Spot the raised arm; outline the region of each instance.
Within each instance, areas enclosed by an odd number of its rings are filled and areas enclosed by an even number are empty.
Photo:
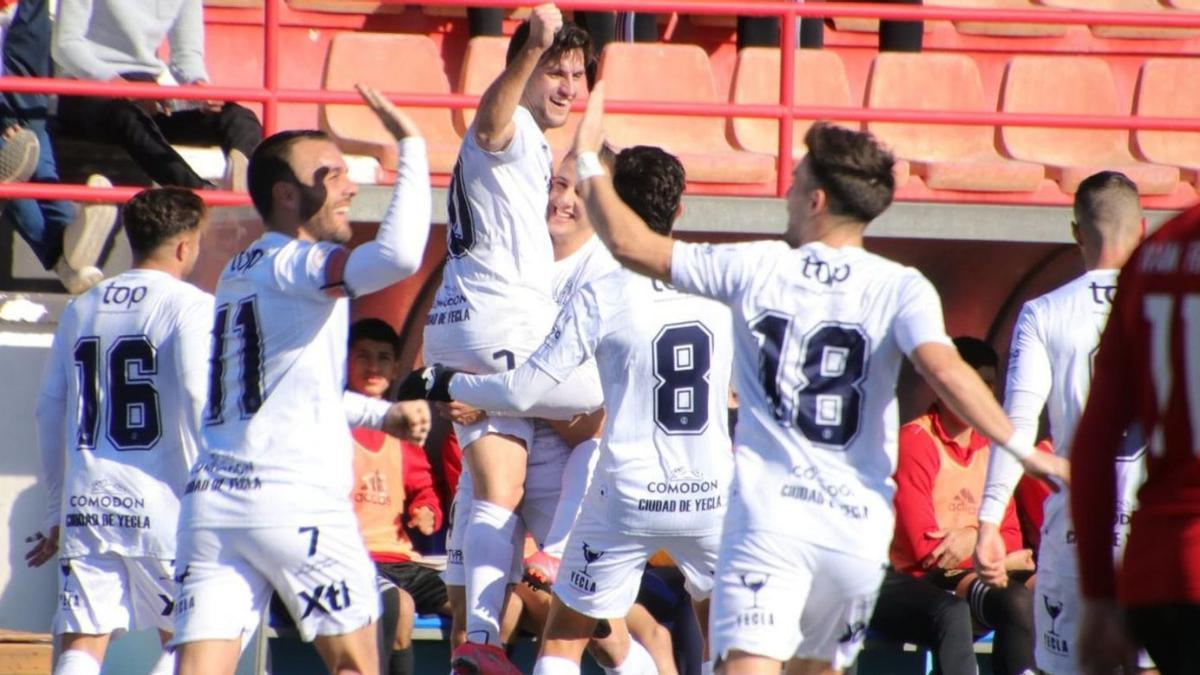
[[[534,8],[529,19],[530,31],[528,40],[513,60],[482,95],[473,125],[475,140],[482,149],[492,152],[497,152],[507,147],[515,132],[513,117],[528,82],[544,53],[553,43],[555,34],[563,25],[562,13],[552,4],[543,4]]]
[[[619,198],[610,177],[599,162],[598,153],[603,143],[603,112],[604,90],[603,82],[598,82],[591,92],[585,114],[577,130],[573,152],[577,159],[578,191],[587,207],[589,217],[596,231],[615,258],[624,266],[640,274],[668,282],[671,278],[672,239],[651,230],[645,222]]]

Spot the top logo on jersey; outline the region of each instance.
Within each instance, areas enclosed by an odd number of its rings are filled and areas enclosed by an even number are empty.
[[[1112,304],[1117,288],[1116,284],[1110,285],[1105,285],[1092,282],[1089,286],[1093,303],[1097,304],[1110,305]]]
[[[242,272],[252,267],[256,264],[263,258],[264,252],[260,247],[241,251],[234,255],[229,264],[229,272]]]
[[[810,255],[806,255],[802,272],[803,276],[808,279],[813,279],[825,285],[830,286],[847,280],[850,275],[851,269],[849,265],[832,265]]]
[[[136,287],[122,286],[114,283],[105,287],[102,299],[102,304],[107,305],[112,305],[123,306],[127,309],[140,302],[145,296],[147,292],[147,287],[143,286],[134,286]]]

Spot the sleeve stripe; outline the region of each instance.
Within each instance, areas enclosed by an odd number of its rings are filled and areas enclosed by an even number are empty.
[[[325,282],[319,289],[335,298],[355,296],[347,285],[344,278],[346,266],[350,253],[346,248],[340,247],[330,253],[326,260],[325,267]]]

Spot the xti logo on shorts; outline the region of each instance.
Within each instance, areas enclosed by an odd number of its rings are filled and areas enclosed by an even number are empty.
[[[862,620],[847,624],[843,633],[838,640],[839,643],[844,644],[855,643],[861,641],[865,635],[867,627],[866,622]]]
[[[158,595],[159,599],[163,602],[164,608],[161,613],[161,616],[167,617],[171,616],[174,611],[175,603],[170,597],[165,594],[159,593]]]
[[[351,597],[345,580],[327,585],[317,585],[310,591],[301,591],[298,595],[306,604],[300,619],[307,618],[315,609],[328,615],[351,606]]]
[[[1043,642],[1047,650],[1053,653],[1066,656],[1070,653],[1068,640],[1056,631],[1057,620],[1064,608],[1064,603],[1060,601],[1054,601],[1047,595],[1042,595],[1043,601],[1043,607],[1051,619],[1051,626],[1048,632],[1043,633]]]

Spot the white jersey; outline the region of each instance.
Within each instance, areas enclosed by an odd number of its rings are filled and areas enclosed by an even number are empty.
[[[1067,458],[1089,393],[1095,354],[1110,312],[1117,285],[1118,270],[1094,270],[1024,305],[1017,320],[1011,344],[1005,408],[1016,429],[1016,438],[1033,443],[1043,406],[1047,408],[1056,455]],[[1047,497],[1039,559],[1054,560],[1059,574],[1076,575],[1074,536],[1068,511],[1069,490],[1062,490]],[[1118,462],[1118,521],[1114,527],[1114,546],[1118,553],[1128,533],[1128,526],[1143,475],[1143,444],[1138,433],[1128,435]],[[996,510],[1003,511],[1022,472],[1018,464],[1007,457],[994,457],[980,517],[994,522]]]
[[[896,383],[903,357],[924,343],[948,343],[937,292],[919,272],[855,247],[832,248],[817,242],[793,250],[781,241],[717,246],[675,243],[671,275],[678,289],[714,298],[732,307],[735,327],[735,387],[741,398],[735,457],[738,468],[727,523],[741,523],[746,530],[779,532],[823,547],[885,561],[894,526],[893,499],[898,429]]]
[[[345,250],[336,244],[307,242],[270,231],[232,259],[218,280],[209,401],[205,413],[202,451],[188,484],[184,507],[189,524],[204,527],[256,527],[343,521],[351,511],[349,496],[352,485],[352,440],[341,396],[344,386],[348,325],[348,300],[325,293],[327,260]]]
[[[545,220],[553,159],[549,144],[528,110],[518,106],[513,118],[515,133],[507,148],[497,152],[486,151],[477,144],[472,127],[466,134],[451,179],[448,195],[447,257],[442,282],[429,313],[425,331],[425,344],[454,344],[463,349],[503,346],[516,335],[544,336],[553,318],[554,308],[551,298],[553,252]]]
[[[731,320],[728,311],[717,303],[679,293],[667,285],[621,269],[579,288],[561,313],[542,347],[530,357],[530,364],[560,383],[589,358],[599,367],[607,417],[592,491],[608,511],[607,519],[618,532],[637,535],[702,535],[719,531],[732,475],[731,443],[728,435],[726,405],[732,356]]]
[[[110,553],[131,557],[174,558],[179,503],[191,464],[196,460],[200,418],[207,388],[208,345],[213,305],[212,296],[163,272],[135,268],[99,284],[70,303],[60,319],[43,382],[38,416],[58,421],[51,437],[41,439],[50,494],[61,498],[50,510],[61,513],[60,547],[64,558]]]
[[[564,306],[578,288],[589,282],[605,276],[619,268],[620,266],[597,235],[593,236],[577,250],[565,258],[555,261],[552,283],[553,297],[559,307]]]

